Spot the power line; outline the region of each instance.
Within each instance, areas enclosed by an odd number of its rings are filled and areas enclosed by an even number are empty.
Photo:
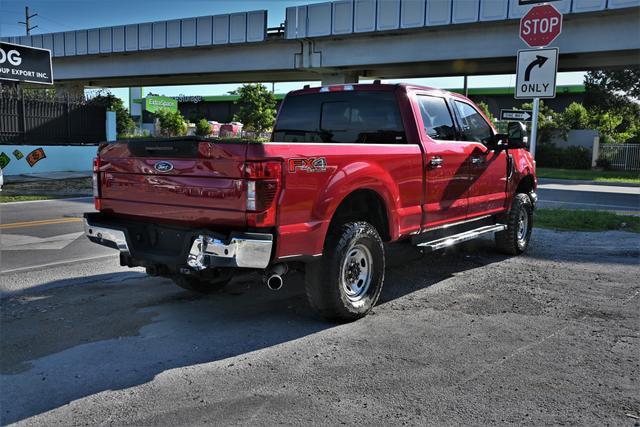
[[[65,27],[69,29],[74,29],[71,27],[63,23],[52,19],[48,17],[43,15],[39,15],[40,18],[48,21],[52,23],[60,26]]]

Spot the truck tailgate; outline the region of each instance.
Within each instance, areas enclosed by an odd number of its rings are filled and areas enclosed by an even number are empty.
[[[112,211],[121,215],[151,218],[162,221],[204,226],[243,226],[246,222],[245,213],[246,201],[243,175],[247,146],[241,143],[216,143],[190,139],[165,141],[134,140],[112,144],[103,149],[100,154],[100,195],[103,211]]]

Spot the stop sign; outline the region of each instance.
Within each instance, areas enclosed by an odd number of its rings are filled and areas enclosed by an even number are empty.
[[[562,14],[553,6],[549,4],[532,7],[521,19],[520,24],[520,38],[532,47],[541,47],[549,45],[561,33],[562,23]]]

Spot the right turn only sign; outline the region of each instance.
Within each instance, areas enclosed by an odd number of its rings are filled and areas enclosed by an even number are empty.
[[[558,55],[558,48],[547,48],[545,49],[538,49],[522,50],[518,51],[517,65],[516,88],[515,99],[545,98],[554,98],[556,93],[556,82]]]

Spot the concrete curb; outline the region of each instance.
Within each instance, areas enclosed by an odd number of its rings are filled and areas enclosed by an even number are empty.
[[[555,179],[547,178],[538,178],[538,184],[556,184],[579,185],[594,185],[614,187],[640,187],[640,184],[629,183],[607,182],[584,180]]]

